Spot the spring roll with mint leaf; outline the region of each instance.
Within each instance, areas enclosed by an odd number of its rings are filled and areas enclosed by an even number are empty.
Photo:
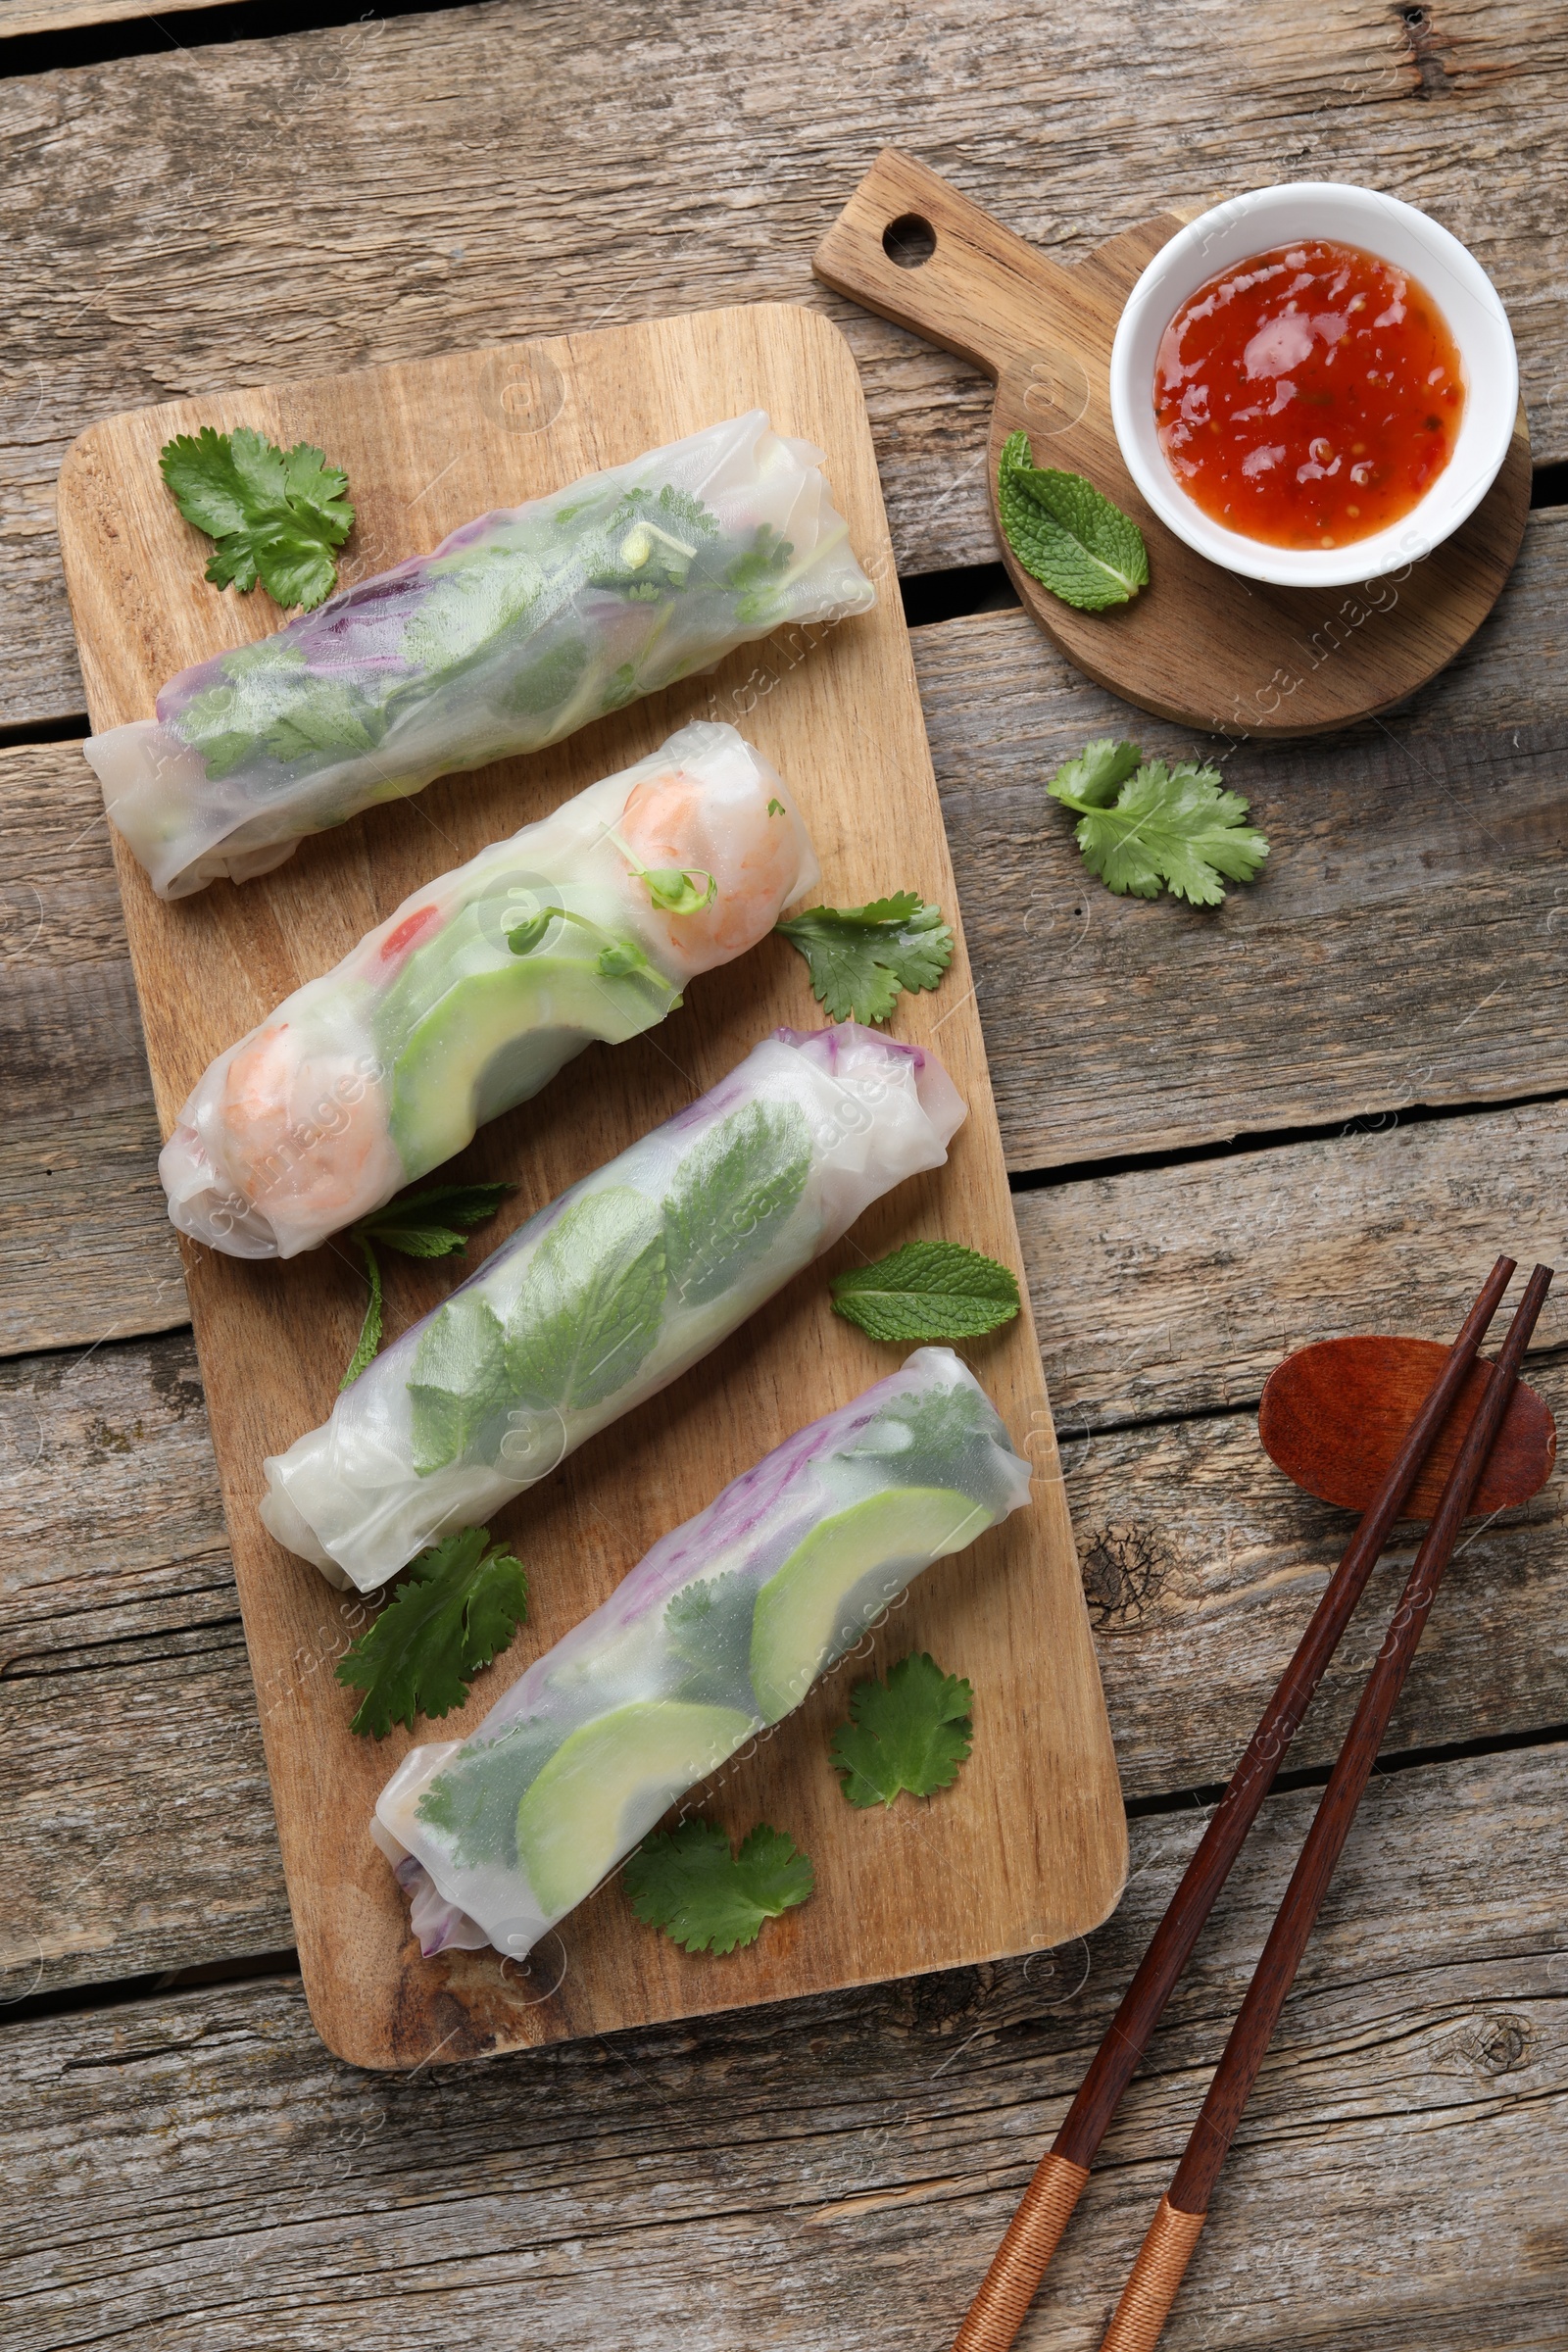
[[[479,1522],[551,1471],[584,1440],[675,1379],[840,1237],[868,1205],[909,1175],[942,1165],[965,1105],[934,1054],[851,1023],[816,1032],[775,1031],[719,1085],[530,1218],[442,1304],[368,1364],[339,1397],[329,1420],[267,1462],[263,1520],[274,1537],[343,1587],[377,1588],[437,1537]]]
[[[779,436],[760,409],[453,532],[432,552],[352,586],[270,636],[180,671],[157,696],[156,715],[92,737],[85,747],[114,821],[165,899],[186,896],[221,876],[240,882],[274,868],[305,839],[377,803],[416,794],[435,777],[543,747],[786,624],[831,620],[869,610],[876,594],[856,559],[811,443]]]
[[[159,1163],[173,1224],[195,1238],[238,1257],[292,1257],[382,1206],[397,1192],[465,1148],[480,1123],[535,1096],[564,1063],[593,1040],[615,1044],[653,1027],[680,1003],[687,981],[750,949],[819,876],[812,846],[777,773],[731,726],[702,720],[682,729],[652,757],[609,778],[409,898],[331,971],[302,987],[209,1067],[186,1102]]]
[[[526,1670],[468,1739],[413,1748],[378,1798],[372,1834],[411,1898],[412,1923],[425,1952],[486,1944],[518,1958],[596,1886],[678,1800],[762,1728],[787,1714],[924,1568],[967,1545],[1029,1499],[1029,1471],[985,1393],[951,1349],[927,1347],[852,1403],[802,1429],[649,1551],[607,1601]]]

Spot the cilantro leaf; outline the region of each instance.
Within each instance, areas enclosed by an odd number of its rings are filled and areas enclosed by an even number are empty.
[[[750,1675],[750,1660],[757,1589],[735,1570],[711,1579],[696,1581],[675,1593],[665,1606],[663,1622],[670,1652],[683,1671],[675,1695],[691,1703],[724,1705],[753,1704]]]
[[[565,1736],[562,1723],[535,1719],[514,1722],[492,1740],[466,1742],[423,1790],[416,1808],[419,1819],[449,1838],[455,1859],[466,1866],[496,1861],[509,1869],[516,1866],[516,1813],[523,1794]]]
[[[382,1280],[374,1244],[381,1243],[415,1258],[434,1258],[466,1250],[466,1234],[456,1228],[470,1228],[492,1216],[514,1186],[508,1183],[437,1186],[389,1204],[354,1224],[346,1237],[360,1251],[369,1284],[369,1297],[356,1347],[340,1383],[340,1393],[356,1380],[380,1348],[383,1325]]]
[[[1224,787],[1217,769],[1189,762],[1144,761],[1137,745],[1101,740],[1059,769],[1046,789],[1081,817],[1074,833],[1088,868],[1115,894],[1156,898],[1162,886],[1196,906],[1217,905],[1226,898],[1221,875],[1237,881],[1251,880],[1270,852],[1267,837],[1244,824],[1249,801]]]
[[[797,1104],[754,1102],[711,1126],[677,1164],[662,1205],[670,1294],[688,1306],[706,1303],[733,1285],[743,1268],[770,1245],[804,1193],[811,1165],[811,1144],[805,1117]]]
[[[813,994],[834,1022],[849,1017],[868,1024],[888,1019],[902,991],[935,990],[951,962],[955,940],[938,907],[921,902],[916,892],[906,891],[857,908],[812,907],[774,926],[808,958]]]
[[[662,1928],[686,1951],[725,1954],[755,1941],[764,1921],[808,1899],[814,1889],[814,1868],[788,1836],[759,1823],[732,1856],[728,1836],[718,1826],[693,1818],[669,1834],[651,1837],[627,1859],[624,1878],[634,1913],[649,1925]]]
[[[861,1809],[878,1802],[890,1806],[903,1789],[923,1797],[951,1785],[970,1751],[972,1740],[972,1690],[967,1680],[944,1674],[927,1652],[906,1655],[882,1681],[869,1680],[857,1684],[850,1700],[852,1721],[838,1729],[829,1753],[849,1802]]]
[[[859,1326],[873,1339],[897,1343],[938,1341],[981,1336],[1017,1316],[1020,1301],[1017,1281],[1007,1268],[975,1250],[947,1241],[918,1241],[905,1245],[878,1262],[842,1272],[831,1280],[834,1311]]]
[[[520,1563],[507,1547],[490,1544],[486,1529],[466,1527],[416,1555],[395,1594],[336,1666],[337,1681],[366,1693],[352,1721],[352,1731],[382,1739],[396,1721],[412,1730],[417,1713],[441,1717],[466,1700],[470,1679],[508,1645],[526,1613],[527,1580]]]
[[[1128,602],[1150,580],[1147,549],[1138,524],[1080,473],[1034,467],[1028,437],[1021,430],[1008,436],[1000,455],[997,505],[1004,535],[1023,568],[1062,601],[1079,610],[1098,611]]]
[[[517,1189],[510,1182],[442,1185],[407,1196],[371,1213],[352,1229],[414,1258],[429,1259],[465,1251],[467,1231],[495,1215],[505,1199]]]
[[[345,472],[327,466],[322,452],[304,442],[285,452],[247,426],[224,435],[206,425],[195,436],[177,435],[160,451],[160,469],[185,519],[217,542],[205,575],[214,585],[248,592],[260,581],[279,606],[312,608],[325,600],[337,582],[333,551],[346,541],[355,520]]]
[[[977,1446],[989,1448],[1009,1441],[985,1394],[968,1383],[897,1398],[858,1436],[849,1449],[851,1455],[889,1453],[920,1461],[922,1478],[929,1484],[952,1486],[956,1491],[970,1492]],[[977,1504],[976,1534],[991,1520],[986,1506]]]

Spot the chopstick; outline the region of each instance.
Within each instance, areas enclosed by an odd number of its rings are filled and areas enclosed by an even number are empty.
[[[1515,1269],[1515,1260],[1499,1257],[1466,1317],[1448,1357],[1328,1585],[1152,1938],[1049,2152],[1041,2159],[955,2340],[954,2352],[1007,2352],[1087,2181],[1102,2139],[1273,1781],[1385,1544],[1460,1390]]]
[[[1343,1848],[1461,1526],[1518,1380],[1524,1351],[1552,1278],[1552,1269],[1537,1264],[1448,1478],[1313,1820],[1293,1876],[1183,2156],[1152,2223],[1100,2352],[1152,2352],[1206,2219],[1208,2203]]]

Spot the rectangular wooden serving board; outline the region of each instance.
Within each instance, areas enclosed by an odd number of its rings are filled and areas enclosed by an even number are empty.
[[[1126,1868],[1123,1813],[1035,1338],[1027,1317],[966,1351],[1035,1467],[1035,1504],[924,1577],[875,1639],[883,1663],[920,1646],[975,1687],[975,1751],[953,1788],[934,1800],[856,1812],[829,1769],[826,1744],[863,1662],[845,1666],[706,1795],[706,1810],[737,1835],[761,1818],[790,1833],[816,1863],[817,1892],[734,1956],[690,1956],[636,1920],[612,1878],[519,1968],[489,1950],[423,1959],[408,1931],[406,1902],[367,1832],[375,1796],[412,1740],[351,1736],[352,1699],[332,1672],[365,1609],[267,1537],[258,1517],[263,1460],[327,1415],[364,1308],[363,1276],[340,1246],[283,1264],[247,1264],[185,1244],[186,1273],[307,1993],[321,2037],[341,2057],[370,2068],[443,2062],[1051,1946],[1101,1922],[1117,1900]],[[280,623],[274,607],[204,583],[208,543],[182,522],[158,474],[158,450],[173,432],[250,423],[282,445],[313,441],[348,471],[358,515],[344,585],[428,548],[457,525],[756,407],[815,444],[880,601],[871,615],[779,634],[539,754],[434,785],[317,838],[266,878],[162,905],[117,834],[113,838],[160,1117],[166,1134],[205,1064],[301,983],[328,968],[416,887],[650,751],[692,716],[729,718],[776,763],[796,795],[820,854],[829,904],[913,887],[959,918],[858,376],[839,331],[805,308],[737,308],[168,404],[92,426],[70,451],[60,483],[60,530],[94,728],[147,715],[170,674]],[[466,1734],[522,1669],[605,1597],[653,1543],[796,1428],[851,1397],[900,1360],[828,1310],[828,1275],[921,1234],[957,1237],[1022,1269],[962,931],[942,989],[900,999],[893,1033],[936,1048],[970,1106],[945,1170],[903,1186],[707,1361],[594,1441],[495,1522],[527,1563],[530,1618],[455,1717],[417,1727],[419,1740]],[[683,1010],[644,1039],[584,1053],[533,1102],[491,1124],[446,1176],[514,1179],[518,1192],[469,1248],[474,1260],[530,1213],[716,1082],[777,1022],[820,1026],[802,957],[776,938],[693,986]],[[389,1332],[436,1304],[462,1267],[388,1266]]]

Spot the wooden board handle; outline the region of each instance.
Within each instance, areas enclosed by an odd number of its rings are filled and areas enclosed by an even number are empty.
[[[1049,340],[1051,310],[1066,291],[1067,273],[928,169],[891,147],[883,151],[812,256],[812,270],[824,282],[864,306],[975,363],[995,379],[1022,352]]]
[[[1043,2158],[1019,2205],[955,2340],[954,2352],[1009,2352],[1030,2304],[1090,2176],[1088,2169],[1051,2151]]]

